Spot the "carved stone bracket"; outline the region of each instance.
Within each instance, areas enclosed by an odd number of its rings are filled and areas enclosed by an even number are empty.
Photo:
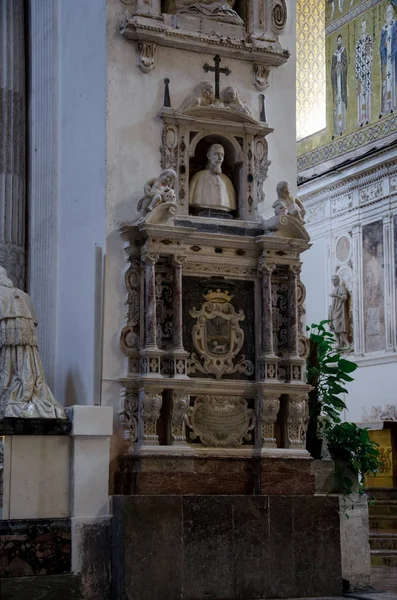
[[[149,392],[143,389],[139,390],[139,401],[142,418],[142,445],[159,445],[157,427],[157,423],[159,418],[162,405],[162,395],[160,391],[153,392]]]
[[[289,394],[287,430],[288,438],[288,444],[290,448],[292,447],[305,449],[306,439],[306,433],[309,413],[308,412],[308,399],[307,394],[300,393],[300,394]]]
[[[148,42],[138,42],[137,47],[137,64],[143,73],[148,73],[155,68],[155,60],[156,44]]]
[[[269,87],[269,80],[268,80],[270,73],[270,68],[266,65],[259,64],[255,62],[253,66],[254,80],[254,85],[258,91],[263,91]]]
[[[259,431],[260,433],[260,448],[264,447],[273,448],[277,447],[275,436],[275,426],[280,407],[280,394],[270,393],[266,393],[262,390],[258,392],[256,400],[257,404],[257,409],[258,421],[260,425]]]
[[[172,445],[186,445],[186,425],[188,416],[190,401],[189,395],[185,394],[173,393],[171,420],[171,427]]]

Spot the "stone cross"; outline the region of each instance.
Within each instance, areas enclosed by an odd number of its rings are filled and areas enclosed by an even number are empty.
[[[211,72],[215,72],[215,96],[218,100],[220,97],[220,73],[225,74],[226,76],[230,75],[232,71],[228,67],[220,68],[221,59],[218,53],[213,59],[215,63],[215,67],[211,67],[207,62],[203,67],[203,68],[206,73]]]

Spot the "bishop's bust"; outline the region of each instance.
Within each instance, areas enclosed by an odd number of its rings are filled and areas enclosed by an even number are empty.
[[[236,208],[236,197],[234,188],[232,182],[226,175],[222,173],[222,165],[225,154],[223,146],[219,144],[212,144],[207,153],[208,162],[206,170],[203,170],[195,174],[190,183],[189,203],[191,207],[203,209],[207,209],[218,210],[226,212],[234,211]]]

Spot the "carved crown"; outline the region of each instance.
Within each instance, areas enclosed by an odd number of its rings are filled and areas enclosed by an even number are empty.
[[[203,297],[207,302],[222,303],[226,303],[230,302],[233,296],[226,291],[223,291],[219,289],[218,289],[214,291],[210,290],[205,294],[204,293]]]

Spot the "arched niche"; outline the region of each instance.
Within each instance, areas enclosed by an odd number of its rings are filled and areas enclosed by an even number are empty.
[[[191,143],[189,149],[189,162],[188,173],[190,182],[196,173],[207,168],[207,152],[211,145],[216,144],[221,144],[225,151],[225,158],[222,167],[222,172],[232,181],[236,194],[237,205],[236,218],[240,217],[240,209],[242,201],[243,189],[242,183],[243,161],[243,153],[242,148],[236,138],[230,136],[219,134],[196,134]]]

